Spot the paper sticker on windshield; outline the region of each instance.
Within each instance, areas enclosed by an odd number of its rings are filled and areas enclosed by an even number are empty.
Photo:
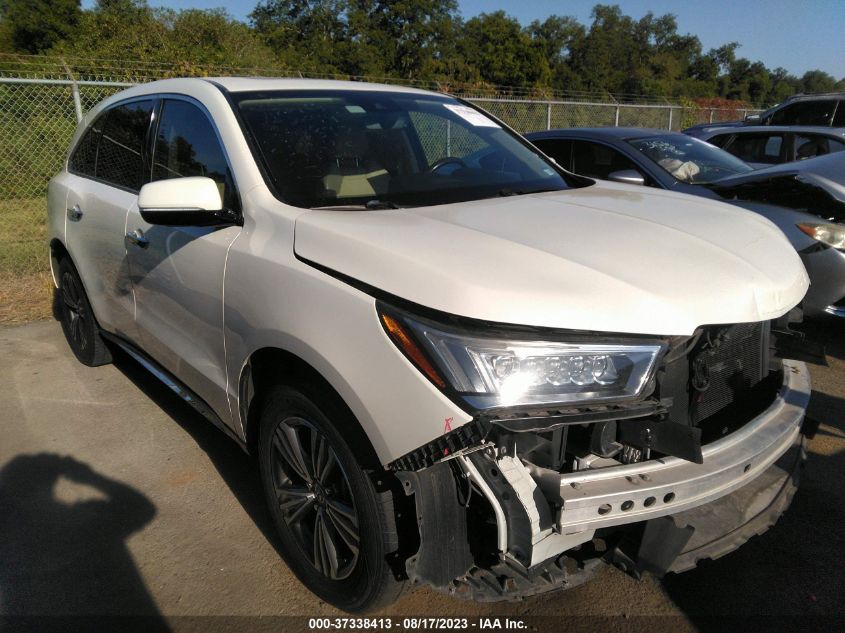
[[[478,127],[500,127],[496,122],[470,107],[461,105],[444,104],[444,107],[462,118],[472,125]]]

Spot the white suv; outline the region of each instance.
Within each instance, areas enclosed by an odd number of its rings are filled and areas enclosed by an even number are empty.
[[[425,583],[451,594],[485,600],[515,598],[579,583],[607,561],[636,573],[685,570],[704,557],[720,555],[771,524],[790,501],[802,445],[801,425],[810,390],[805,365],[777,357],[788,315],[807,290],[807,275],[783,233],[761,216],[702,198],[590,180],[568,174],[496,119],[456,98],[409,88],[346,82],[225,78],[160,80],[115,94],[88,113],[74,137],[66,167],[49,183],[50,249],[62,324],[72,351],[86,365],[103,364],[120,347],[156,374],[257,459],[286,562],[310,590],[342,609],[361,612],[392,601],[406,584]]]

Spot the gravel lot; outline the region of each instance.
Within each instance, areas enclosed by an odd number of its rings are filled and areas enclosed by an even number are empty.
[[[337,615],[303,588],[274,551],[275,539],[263,504],[255,465],[236,446],[131,360],[120,357],[114,366],[83,368],[72,356],[55,321],[0,328],[0,615],[146,615],[146,629],[254,630],[264,624],[277,631],[284,621],[304,628],[304,621],[246,618],[195,619],[178,616],[230,616]],[[810,414],[823,422],[817,437],[809,443],[809,459],[802,484],[789,511],[773,529],[724,559],[708,562],[686,574],[638,582],[610,567],[591,583],[573,590],[516,603],[491,605],[464,603],[424,589],[406,596],[383,615],[488,616],[559,616],[528,621],[537,628],[579,630],[724,630],[730,623],[746,630],[813,629],[845,620],[845,473],[845,327],[831,324],[806,328],[811,336],[826,343],[830,367],[811,366],[814,389]],[[26,621],[14,618],[4,621],[13,628]]]

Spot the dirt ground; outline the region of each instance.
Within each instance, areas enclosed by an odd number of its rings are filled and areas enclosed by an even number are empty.
[[[120,357],[114,365],[91,369],[75,362],[55,321],[43,321],[0,328],[0,629],[43,628],[44,621],[11,616],[145,616],[143,630],[284,630],[307,627],[307,621],[277,616],[335,616],[340,614],[304,589],[277,555],[272,526],[265,510],[254,463],[230,441],[131,360]],[[610,567],[585,586],[516,603],[469,604],[423,589],[407,595],[380,616],[512,616],[526,619],[531,628],[547,630],[817,630],[845,620],[845,466],[845,327],[830,324],[807,328],[811,336],[827,344],[829,367],[812,366],[811,415],[822,422],[818,436],[808,444],[809,458],[802,482],[792,506],[775,527],[723,559],[702,563],[697,570],[659,580],[649,577],[639,582]]]

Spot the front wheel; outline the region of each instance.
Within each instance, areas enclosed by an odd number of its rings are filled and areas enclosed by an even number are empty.
[[[262,479],[268,504],[279,534],[284,558],[292,570],[308,589],[330,604],[350,612],[367,611],[393,602],[402,591],[403,583],[395,580],[385,556],[396,548],[397,544],[391,506],[375,488],[337,428],[350,428],[350,415],[332,398],[316,390],[276,385],[266,397],[261,411],[259,455]]]

